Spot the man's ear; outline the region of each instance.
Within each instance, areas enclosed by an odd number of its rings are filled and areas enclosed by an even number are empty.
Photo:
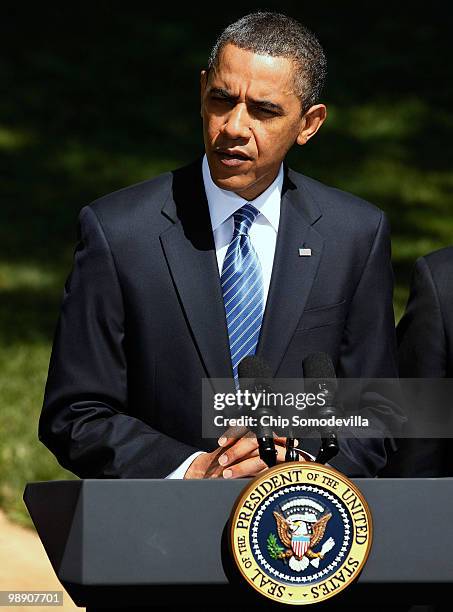
[[[202,70],[200,76],[200,113],[202,116],[202,109],[204,94],[206,90],[208,79],[208,71],[206,70]]]
[[[317,104],[309,108],[304,114],[301,120],[299,133],[297,139],[297,144],[302,145],[306,144],[310,138],[312,138],[319,130],[326,119],[327,115],[327,107],[323,104]]]

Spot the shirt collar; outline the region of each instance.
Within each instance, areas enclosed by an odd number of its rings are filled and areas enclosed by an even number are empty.
[[[203,156],[202,170],[204,185],[208,203],[213,232],[226,220],[230,217],[248,201],[231,191],[220,189],[212,180],[206,155]],[[263,214],[277,233],[279,222],[281,197],[284,173],[283,170],[283,164],[281,164],[278,175],[271,185],[258,197],[250,202],[257,209]]]

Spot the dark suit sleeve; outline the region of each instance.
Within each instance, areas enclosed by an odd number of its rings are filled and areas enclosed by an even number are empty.
[[[184,444],[157,431],[142,421],[128,414],[128,394],[127,390],[128,366],[124,346],[125,315],[122,292],[111,251],[94,210],[90,207],[84,207],[79,216],[79,240],[74,256],[73,269],[65,285],[63,300],[52,351],[43,407],[39,423],[38,437],[56,456],[61,465],[82,478],[164,478],[197,449]]]
[[[437,289],[429,266],[425,258],[419,258],[416,263],[412,277],[410,293],[405,313],[397,327],[398,349],[400,376],[404,378],[444,378],[447,374],[447,356],[445,330]],[[388,475],[404,477],[437,477],[451,475],[451,460],[447,459],[448,445],[446,439],[424,438],[408,438],[400,441],[400,448],[391,465]]]
[[[397,327],[398,349],[400,376],[406,378],[415,378],[419,377],[430,378],[445,377],[447,360],[445,335],[440,306],[436,288],[428,264],[424,258],[420,258],[416,262],[412,278],[410,295],[405,313]]]
[[[393,272],[391,262],[390,235],[388,222],[383,212],[365,264],[351,303],[342,342],[337,372],[339,377],[369,379],[398,377],[395,326],[393,308]],[[374,476],[386,463],[389,451],[395,448],[391,437],[386,440],[386,432],[398,430],[403,419],[397,397],[389,385],[389,394],[384,396],[364,387],[361,399],[361,415],[377,425],[376,437],[364,439],[351,437],[340,439],[340,454],[331,462],[334,467],[352,476]]]

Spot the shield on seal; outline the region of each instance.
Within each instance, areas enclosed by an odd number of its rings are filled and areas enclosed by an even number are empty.
[[[306,535],[293,535],[291,541],[291,547],[293,551],[297,557],[302,558],[307,550],[309,546],[310,540],[310,536]]]

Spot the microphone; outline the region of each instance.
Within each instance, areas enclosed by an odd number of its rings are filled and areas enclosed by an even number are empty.
[[[304,377],[307,379],[316,379],[311,381],[311,389],[315,394],[322,393],[325,398],[325,405],[319,409],[317,416],[320,419],[327,419],[336,416],[337,412],[335,404],[335,397],[337,390],[336,374],[331,357],[327,353],[319,352],[308,355],[303,361]],[[324,464],[338,454],[339,450],[337,437],[334,429],[327,428],[320,428],[321,440],[321,446],[315,461]]]
[[[265,379],[272,379],[272,373],[269,366],[260,358],[256,356],[247,356],[238,364],[238,374],[240,382],[240,388],[244,391],[248,390],[251,393],[256,392],[271,393],[272,389]],[[261,417],[266,416],[276,417],[276,413],[274,408],[260,404],[257,408],[255,413],[259,424],[253,430],[256,436],[259,447],[259,455],[262,460],[268,467],[272,467],[276,465],[277,455],[273,434],[272,427],[266,427],[260,424]],[[245,383],[244,379],[251,379],[251,382]]]

